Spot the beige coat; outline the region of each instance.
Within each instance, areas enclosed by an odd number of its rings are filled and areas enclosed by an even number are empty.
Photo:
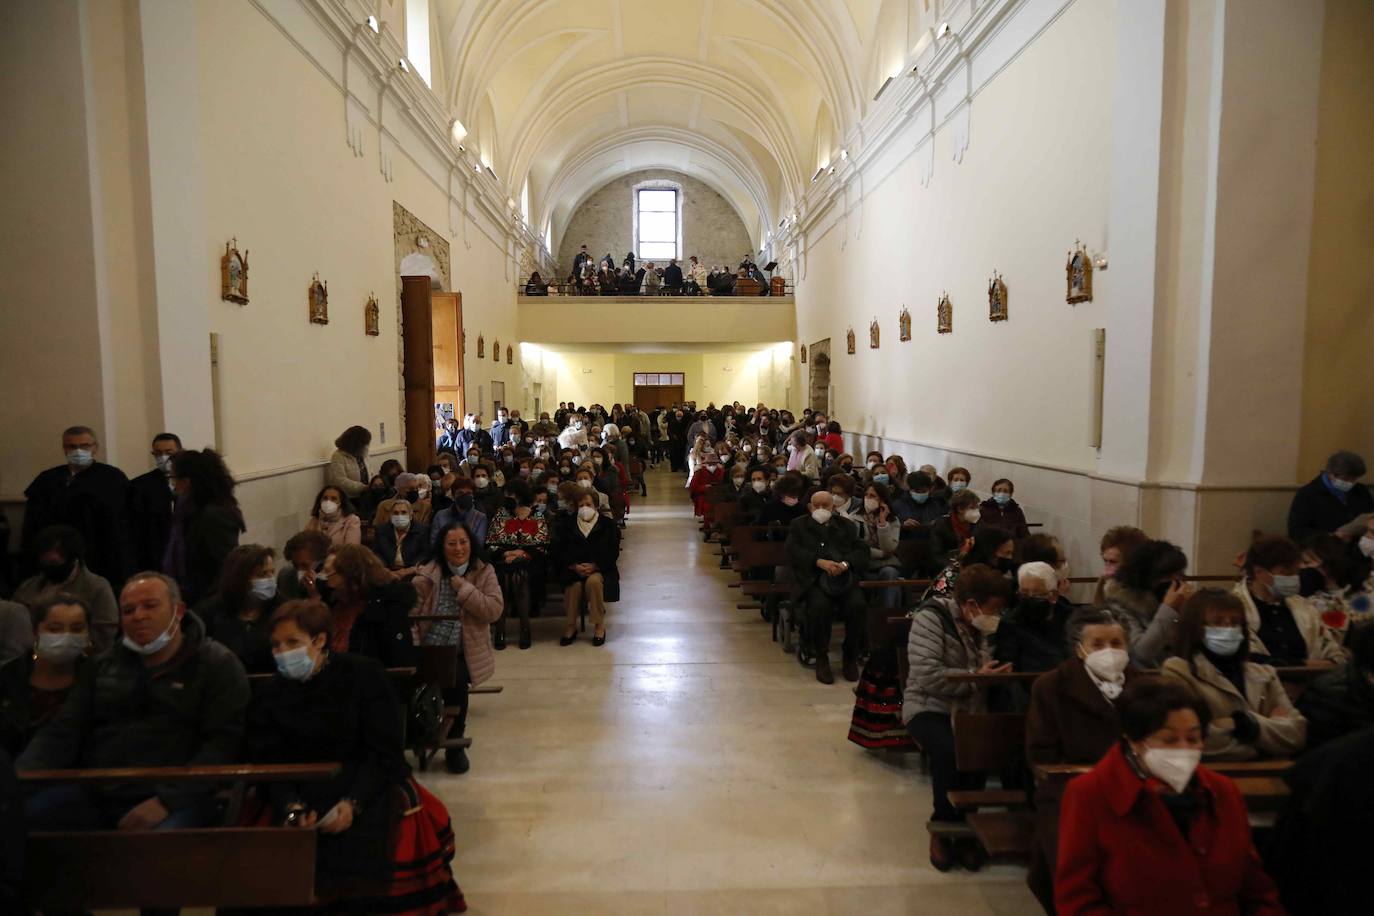
[[[1204,758],[1211,760],[1246,760],[1261,756],[1288,758],[1297,756],[1306,744],[1307,721],[1292,704],[1273,667],[1247,661],[1244,665],[1245,696],[1204,656],[1195,656],[1196,676],[1183,658],[1169,658],[1162,667],[1163,675],[1181,678],[1206,702],[1212,717],[1204,750]],[[1233,734],[1233,714],[1245,710],[1254,716],[1259,728],[1259,735],[1253,743],[1238,741]]]
[[[329,537],[332,545],[361,544],[361,523],[359,517],[355,514],[337,517],[333,522],[316,517],[310,517],[305,526],[306,531],[319,531]]]
[[[356,457],[340,449],[336,449],[331,456],[326,472],[326,485],[337,487],[351,498],[355,499],[367,491],[368,481],[362,480]]]
[[[458,594],[463,635],[462,646],[471,685],[476,686],[486,681],[495,673],[495,657],[491,644],[489,626],[501,617],[505,602],[492,564],[474,560],[470,565]],[[414,614],[424,616],[433,615],[442,571],[437,562],[432,561],[421,566],[412,582],[419,596]]]
[[[1306,644],[1308,653],[1307,664],[1327,661],[1337,663],[1345,663],[1346,654],[1334,635],[1322,622],[1319,614],[1305,598],[1294,596],[1286,599],[1285,603],[1292,614],[1294,621]],[[1258,635],[1261,623],[1259,613],[1246,579],[1242,579],[1233,590],[1245,606],[1246,618],[1250,636],[1250,649],[1253,654],[1269,655]]]

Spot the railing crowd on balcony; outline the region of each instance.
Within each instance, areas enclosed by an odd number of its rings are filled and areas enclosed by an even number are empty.
[[[617,274],[603,280],[595,274],[575,279],[567,278],[544,280],[537,273],[520,280],[516,291],[523,296],[586,297],[678,296],[789,296],[793,294],[793,285],[783,277],[775,276],[765,283],[754,277],[723,273],[709,277],[705,288],[688,276],[678,283],[669,284],[660,277],[657,284],[647,284],[631,275]]]

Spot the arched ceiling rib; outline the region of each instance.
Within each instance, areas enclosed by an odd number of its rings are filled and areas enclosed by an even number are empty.
[[[704,181],[730,201],[755,236],[797,199],[814,169],[836,151],[831,148],[856,122],[874,91],[873,52],[880,43],[890,49],[896,29],[908,35],[924,7],[939,10],[944,0],[432,0],[449,87],[446,100],[452,114],[470,130],[469,144],[493,154],[492,168],[511,188],[530,187],[530,220],[537,230],[552,222],[556,241],[577,202],[617,174],[645,168],[672,168]]]

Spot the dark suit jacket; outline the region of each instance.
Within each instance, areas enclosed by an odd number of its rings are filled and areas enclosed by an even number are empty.
[[[867,542],[859,537],[856,526],[849,520],[835,515],[823,527],[807,514],[795,519],[789,524],[786,547],[794,578],[794,584],[800,592],[815,586],[820,576],[828,575],[814,565],[817,559],[823,559],[849,563],[852,583],[856,585],[867,568],[870,552]]]
[[[172,526],[172,513],[175,497],[169,485],[167,476],[158,468],[132,479],[130,483],[127,514],[129,526],[129,548],[134,572],[160,569]]]
[[[65,464],[44,471],[36,477],[25,491],[26,502],[21,539],[21,550],[25,573],[37,572],[34,542],[40,531],[49,526],[59,524],[69,525],[81,532],[85,545],[85,564],[91,571],[108,579],[117,590],[129,573],[129,558],[126,552],[126,516],[129,482],[122,470],[96,461],[83,472],[73,476]]]

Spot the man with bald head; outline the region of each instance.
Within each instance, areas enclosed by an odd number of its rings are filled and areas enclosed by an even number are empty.
[[[35,736],[15,764],[19,770],[220,765],[238,762],[250,690],[242,663],[225,647],[206,637],[203,623],[186,609],[175,580],[154,571],[131,576],[119,595],[123,640],[83,665],[61,709]],[[213,785],[125,785],[99,788],[57,784],[36,793],[25,805],[30,830],[137,830],[185,828],[213,823],[217,812]]]
[[[833,511],[833,498],[829,490],[819,489],[811,495],[809,513],[793,520],[789,525],[786,546],[794,583],[793,604],[801,621],[803,635],[797,654],[804,664],[808,656],[814,657],[817,681],[828,684],[835,682],[828,655],[834,618],[839,615],[844,621],[843,674],[848,681],[858,681],[857,663],[864,606],[859,581],[868,564],[870,553],[868,545],[859,535],[857,526]]]

